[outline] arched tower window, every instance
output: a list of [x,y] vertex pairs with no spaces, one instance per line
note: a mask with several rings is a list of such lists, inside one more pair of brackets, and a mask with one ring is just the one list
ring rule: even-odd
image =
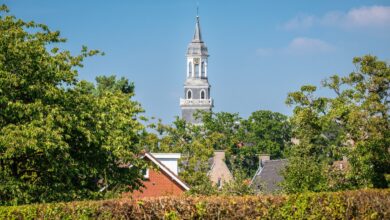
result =
[[201,99],[205,99],[205,91],[203,89],[200,94]]
[[189,62],[188,65],[189,76],[191,77],[192,73],[192,62]]
[[196,63],[195,66],[195,77],[199,77],[200,76],[199,73],[199,63]]
[[204,77],[205,77],[205,62],[202,62],[201,65],[201,76]]
[[189,90],[187,92],[187,99],[192,99],[192,92],[193,91]]

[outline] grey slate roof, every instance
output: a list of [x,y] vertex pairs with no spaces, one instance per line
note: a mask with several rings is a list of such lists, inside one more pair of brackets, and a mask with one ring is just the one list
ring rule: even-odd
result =
[[281,188],[278,184],[282,181],[283,181],[283,177],[280,172],[284,169],[288,162],[285,158],[281,160],[270,160],[262,162],[262,165],[258,170],[254,176],[251,183],[251,187],[253,188],[256,193],[273,193],[277,192],[281,190]]

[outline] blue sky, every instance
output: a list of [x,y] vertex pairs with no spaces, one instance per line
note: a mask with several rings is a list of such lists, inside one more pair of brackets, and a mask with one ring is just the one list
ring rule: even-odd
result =
[[[284,104],[287,93],[297,90],[304,84],[319,85],[321,80],[335,73],[346,75],[355,69],[351,62],[353,57],[368,54],[376,55],[382,60],[390,61],[390,1],[328,0],[324,1],[302,0],[291,1],[229,0],[200,1],[190,0],[139,0],[125,1],[71,0],[63,1],[41,0],[34,1],[24,0],[7,0],[3,1],[11,9],[11,13],[23,19],[47,24],[54,30],[60,30],[63,36],[69,41],[61,46],[76,54],[84,44],[93,49],[99,49],[105,52],[105,56],[88,59],[79,74],[80,79],[92,81],[99,75],[112,75],[123,76],[136,83],[136,99],[143,105],[147,116],[154,116],[168,123],[172,121],[176,115],[180,115],[179,99],[183,94],[186,67],[185,62],[185,53],[194,31],[197,1],[199,4],[199,12],[203,37],[209,49],[209,81],[212,86],[211,94],[215,102],[214,111],[238,112],[242,117],[247,117],[251,112],[262,109],[275,111],[290,115],[293,109]],[[320,90],[321,95],[328,93]]]

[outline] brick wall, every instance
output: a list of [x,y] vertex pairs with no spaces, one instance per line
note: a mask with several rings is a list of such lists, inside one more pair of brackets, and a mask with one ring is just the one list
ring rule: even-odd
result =
[[[146,186],[137,191],[133,192],[132,195],[133,198],[154,197],[158,196],[162,196],[181,195],[185,190],[173,180],[172,180],[170,176],[166,174],[162,171],[155,170],[153,169],[149,169],[149,179],[144,181],[143,184]],[[143,192],[140,191],[142,190]]]

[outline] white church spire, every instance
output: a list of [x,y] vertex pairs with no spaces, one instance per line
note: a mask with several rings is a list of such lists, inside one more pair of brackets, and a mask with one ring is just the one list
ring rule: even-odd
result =
[[186,57],[187,57],[187,68],[186,79],[184,85],[184,98],[180,98],[180,104],[182,111],[182,118],[186,120],[187,122],[197,124],[201,123],[201,120],[195,118],[193,114],[199,110],[206,111],[211,111],[213,106],[213,101],[210,95],[210,90],[211,86],[208,82],[208,51],[207,47],[203,41],[201,33],[200,22],[199,16],[196,16],[195,32],[193,38],[188,46]]

